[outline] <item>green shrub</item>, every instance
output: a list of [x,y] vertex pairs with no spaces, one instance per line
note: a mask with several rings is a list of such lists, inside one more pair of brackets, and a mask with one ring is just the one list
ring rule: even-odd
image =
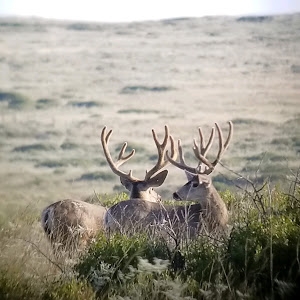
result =
[[12,299],[17,300],[21,300],[25,299],[32,300],[38,299],[39,292],[34,288],[33,283],[34,282],[33,278],[25,278],[22,273],[13,272],[13,274],[10,270],[6,270],[0,269],[0,300],[10,300]]
[[69,142],[66,142],[62,143],[60,147],[61,147],[61,149],[65,150],[69,150],[78,149],[79,147],[79,145],[74,143]]
[[102,106],[102,105],[94,101],[71,101],[73,102],[69,102],[68,105],[75,107],[83,108],[87,108],[96,107]]
[[61,279],[60,281],[54,282],[50,285],[44,293],[42,299],[45,300],[92,300],[96,299],[95,294],[90,285],[85,281],[81,281],[74,279]]
[[150,114],[148,113],[160,114],[160,111],[156,110],[152,110],[146,109],[148,110],[142,109],[121,109],[123,110],[118,110],[118,113],[123,114],[135,113],[138,114]]
[[132,94],[142,92],[166,92],[174,89],[173,87],[165,86],[153,86],[135,85],[137,86],[132,85],[134,86],[127,86],[123,87],[120,93],[123,94]]
[[110,181],[114,179],[115,177],[114,175],[106,172],[96,171],[95,172],[91,172],[82,174],[78,179],[75,180],[80,181],[100,180],[99,179],[106,181]]
[[251,289],[253,293],[260,297],[272,294],[272,289],[276,289],[275,280],[292,284],[299,285],[300,281],[300,268],[298,255],[300,246],[300,227],[284,217],[273,220],[264,224],[254,222],[244,227],[236,228],[232,232],[229,242],[228,253],[228,263],[236,275],[233,282],[239,287],[243,281]]
[[94,288],[96,290],[102,293],[106,291],[107,292],[115,285],[120,285],[123,279],[134,279],[134,274],[132,274],[132,270],[138,268],[139,258],[141,257],[146,259],[153,263],[156,258],[168,259],[168,253],[166,248],[160,241],[151,240],[145,235],[141,235],[127,236],[115,234],[108,238],[105,235],[101,234],[93,244],[86,255],[82,256],[80,262],[75,265],[75,271],[78,272],[80,278],[84,278],[88,280]]
[[36,144],[25,145],[16,147],[12,150],[15,152],[23,152],[40,151],[47,151],[54,150],[55,148],[54,146],[45,144],[36,143]]
[[115,204],[121,201],[128,200],[128,194],[124,192],[121,192],[114,195],[106,194],[96,194],[92,195],[85,199],[86,202],[90,203],[99,204],[99,203],[106,207],[110,207]]
[[58,104],[57,103],[55,100],[51,99],[43,98],[44,99],[40,99],[36,101],[35,107],[38,109],[45,109],[49,108],[54,107]]
[[35,164],[35,167],[41,167],[54,168],[58,168],[63,167],[67,165],[65,162],[54,160],[48,160],[41,162],[37,164]]
[[29,102],[27,98],[21,94],[14,92],[1,92],[0,90],[0,103],[2,102],[6,102],[8,106],[8,108],[13,109],[19,110],[24,108],[28,103]]

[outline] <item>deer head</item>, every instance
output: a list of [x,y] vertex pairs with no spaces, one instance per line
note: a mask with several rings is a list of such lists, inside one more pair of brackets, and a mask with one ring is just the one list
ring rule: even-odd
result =
[[204,137],[201,128],[198,129],[200,139],[199,146],[194,138],[193,144],[193,150],[195,157],[199,160],[197,167],[191,167],[186,164],[180,140],[178,140],[178,150],[180,159],[179,163],[167,154],[166,155],[168,160],[177,167],[185,171],[188,181],[188,182],[172,195],[175,200],[198,200],[203,201],[211,197],[219,198],[217,191],[213,187],[210,175],[214,170],[228,146],[232,136],[233,128],[232,122],[229,122],[229,134],[224,144],[223,141],[223,135],[218,123],[214,123],[218,133],[219,143],[219,148],[217,156],[215,160],[211,163],[206,157],[207,153],[211,147],[216,129],[213,127],[207,144],[205,146]]
[[139,199],[153,202],[157,202],[161,200],[161,196],[156,192],[154,191],[153,187],[157,187],[161,186],[167,177],[168,172],[167,170],[159,171],[163,168],[170,162],[165,157],[167,145],[169,138],[171,145],[171,158],[176,160],[177,153],[175,150],[174,141],[173,137],[169,135],[169,130],[168,126],[165,126],[165,134],[163,142],[160,144],[153,128],[152,131],[152,135],[158,151],[158,158],[157,162],[153,168],[146,172],[144,179],[141,179],[134,177],[131,170],[127,173],[120,170],[119,167],[129,160],[135,153],[134,149],[127,155],[124,154],[127,147],[127,142],[124,143],[121,149],[116,162],[114,162],[110,154],[108,147],[109,140],[113,130],[106,132],[107,128],[104,127],[101,134],[101,142],[106,159],[112,171],[120,177],[121,182],[130,193],[130,199]]

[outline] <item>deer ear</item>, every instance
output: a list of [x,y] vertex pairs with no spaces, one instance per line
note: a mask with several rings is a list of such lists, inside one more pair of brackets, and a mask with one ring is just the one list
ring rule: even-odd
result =
[[131,181],[126,178],[127,177],[120,177],[120,181],[123,186],[129,191],[131,190],[131,185],[132,185]]
[[166,178],[168,174],[168,170],[164,170],[162,171],[153,177],[146,181],[147,185],[151,187],[158,187],[162,185]]

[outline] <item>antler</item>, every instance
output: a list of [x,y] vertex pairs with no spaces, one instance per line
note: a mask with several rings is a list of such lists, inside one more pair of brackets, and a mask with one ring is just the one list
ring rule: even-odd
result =
[[[199,128],[200,143],[199,147],[194,139],[193,146],[193,151],[196,157],[199,161],[199,165],[195,168],[188,166],[185,162],[180,139],[178,142],[178,147],[180,158],[180,163],[171,158],[167,152],[167,157],[170,162],[177,167],[191,173],[196,174],[210,174],[218,163],[220,161],[221,157],[227,148],[232,137],[233,125],[231,121],[229,121],[229,131],[227,139],[223,146],[223,137],[222,132],[218,124],[215,123],[218,133],[219,139],[219,150],[216,158],[214,162],[210,162],[206,159],[206,155],[211,146],[214,135],[214,128],[212,128],[211,134],[208,142],[206,146],[202,146],[203,144],[203,136],[201,128]],[[200,167],[201,163],[205,164],[208,167],[203,171],[198,167]]]
[[118,156],[118,159],[116,163],[114,163],[109,151],[108,147],[108,143],[111,135],[112,134],[112,130],[110,130],[106,135],[106,131],[107,127],[105,126],[102,131],[101,135],[101,139],[102,145],[106,159],[110,167],[115,174],[121,177],[126,178],[131,181],[138,181],[139,179],[132,176],[132,170],[130,170],[128,174],[120,170],[119,171],[119,167],[127,161],[135,154],[135,150],[134,149],[126,156],[124,156],[127,147],[127,143],[125,142],[122,147]]
[[155,129],[152,129],[152,133],[158,152],[158,160],[156,164],[151,170],[147,171],[146,170],[145,180],[149,180],[155,173],[164,167],[169,163],[169,159],[165,159],[165,155],[167,151],[166,149],[167,145],[168,139],[170,139],[171,147],[171,158],[175,160],[177,156],[177,152],[175,150],[174,140],[172,136],[169,133],[169,129],[167,125],[165,125],[165,136],[163,142],[160,144],[158,140],[157,136],[154,130]]
[[[213,127],[212,127],[210,136],[208,142],[206,146],[202,145],[204,144],[204,137],[202,131],[202,130],[200,127],[198,128],[200,140],[199,142],[199,146],[197,145],[196,140],[195,138],[193,141],[193,150],[196,157],[198,158],[199,153],[200,154],[205,157],[207,153],[211,147],[213,140],[215,132],[215,128]],[[198,166],[198,170],[202,171],[202,163],[203,162],[199,161]],[[203,167],[205,171],[205,166],[203,166]]]
[[208,167],[203,173],[204,174],[209,174],[213,171],[215,167],[219,162],[223,154],[228,147],[230,141],[232,137],[233,125],[231,121],[229,121],[229,131],[227,139],[224,145],[223,142],[223,135],[221,130],[218,124],[216,122],[215,124],[218,132],[219,140],[219,150],[216,159],[212,163],[207,160],[207,158],[198,151],[195,151],[198,149],[193,148],[195,155],[198,159]]

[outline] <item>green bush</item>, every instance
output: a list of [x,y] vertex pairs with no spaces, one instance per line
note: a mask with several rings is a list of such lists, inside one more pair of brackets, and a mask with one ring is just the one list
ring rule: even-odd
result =
[[114,195],[108,194],[94,194],[86,198],[85,201],[89,203],[100,204],[106,207],[110,207],[117,203],[121,201],[128,200],[128,194],[124,192],[121,192]]
[[17,300],[21,300],[25,299],[32,300],[38,299],[38,292],[33,286],[33,282],[32,278],[26,278],[19,273],[15,272],[12,273],[10,270],[6,270],[0,269],[0,299],[5,300],[10,300],[12,299]]
[[141,92],[166,92],[174,89],[173,87],[165,86],[150,86],[139,85],[135,85],[131,86],[124,86],[120,92],[122,94],[133,94]]
[[92,300],[96,299],[95,294],[90,285],[85,281],[79,281],[75,279],[66,279],[62,278],[60,281],[54,282],[47,287],[47,289],[44,293],[42,297],[43,300]]
[[42,99],[37,100],[35,105],[36,109],[45,109],[57,106],[57,102],[55,100],[51,99],[44,98]]
[[[42,280],[37,280],[29,274],[8,264],[0,264],[0,299],[7,299],[132,299],[259,299],[297,299],[300,291],[300,261],[299,257],[300,239],[300,188],[296,179],[294,185],[290,190],[292,193],[287,195],[277,188],[271,191],[269,186],[259,188],[252,193],[248,192],[243,195],[236,195],[227,190],[221,193],[231,212],[231,230],[229,234],[221,237],[201,235],[195,240],[178,240],[162,235],[158,231],[128,236],[116,234],[109,236],[101,233],[87,251],[80,256],[73,266],[73,272],[61,275],[60,280],[49,278]],[[98,202],[105,203],[109,206],[128,198],[124,192],[115,196],[105,195],[95,195],[89,198],[89,202]],[[3,224],[0,237],[3,246],[8,241],[21,237],[16,226],[10,235]],[[17,219],[26,220],[26,212]],[[31,224],[36,219],[25,222]]]
[[19,93],[13,92],[1,92],[0,90],[0,103],[2,102],[6,102],[8,106],[8,108],[13,109],[19,110],[24,108],[28,103],[29,102],[27,98],[28,97],[26,97]]
[[124,236],[116,234],[108,238],[105,235],[101,234],[96,241],[90,248],[87,254],[82,256],[79,262],[75,266],[75,271],[78,272],[79,277],[88,280],[97,292],[97,294],[103,294],[107,293],[121,285],[124,280],[135,280],[135,270],[137,269],[141,257],[148,260],[152,263],[154,262],[156,258],[168,259],[168,253],[166,248],[160,241],[151,240],[145,235]]
[[139,109],[121,109],[123,110],[118,110],[118,113],[123,114],[128,114],[132,113],[141,114],[151,114],[149,113],[159,114],[160,112],[159,110]]
[[73,102],[69,102],[68,105],[75,107],[82,108],[89,108],[102,106],[101,104],[95,101],[71,101]]
[[115,177],[114,175],[106,172],[96,171],[94,172],[90,172],[82,174],[78,179],[75,180],[80,181],[100,180],[99,179],[106,181],[110,181],[114,179]]
[[36,144],[25,145],[16,147],[12,150],[15,152],[23,152],[40,151],[47,151],[54,150],[55,148],[54,146],[45,144],[36,143]]

